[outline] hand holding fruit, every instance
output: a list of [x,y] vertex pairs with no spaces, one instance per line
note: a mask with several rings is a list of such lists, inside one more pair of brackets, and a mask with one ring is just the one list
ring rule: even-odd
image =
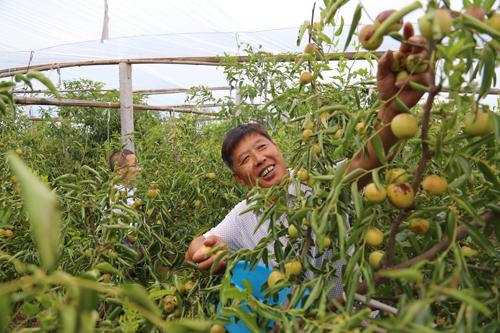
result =
[[389,50],[381,57],[378,64],[377,79],[377,86],[381,99],[385,101],[391,100],[385,107],[395,112],[393,113],[399,113],[399,109],[395,104],[394,97],[395,95],[409,108],[413,107],[419,101],[424,92],[411,89],[411,87],[407,85],[408,81],[412,81],[428,87],[432,81],[431,73],[429,68],[419,73],[415,71],[408,76],[403,78],[391,69],[397,60],[399,64],[401,58],[406,58],[410,57],[414,58],[418,57],[423,60],[428,59],[429,53],[426,47],[426,40],[421,36],[414,36],[414,29],[411,23],[405,23],[403,33],[406,41],[401,44],[399,51],[395,53]]
[[[191,261],[197,264],[198,269],[203,270],[211,270],[214,263],[216,259],[219,255],[221,250],[211,253],[214,248],[221,247],[225,247],[225,243],[219,237],[213,236],[209,236],[205,238],[202,246],[195,251],[192,256]],[[220,272],[225,268],[226,264],[225,258],[222,258],[219,262],[217,266],[214,270],[214,272]]]

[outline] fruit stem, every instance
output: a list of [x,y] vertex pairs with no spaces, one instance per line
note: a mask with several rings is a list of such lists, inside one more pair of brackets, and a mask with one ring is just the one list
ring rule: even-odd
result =
[[382,38],[386,34],[387,34],[391,26],[396,23],[400,20],[405,16],[411,12],[422,7],[422,4],[418,1],[417,1],[399,10],[391,15],[378,27],[370,38],[369,43],[371,43],[378,39]]

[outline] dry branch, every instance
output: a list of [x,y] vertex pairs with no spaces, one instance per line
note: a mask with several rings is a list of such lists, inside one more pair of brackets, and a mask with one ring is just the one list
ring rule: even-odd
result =
[[[97,108],[105,108],[120,109],[120,103],[107,102],[82,100],[68,99],[42,98],[43,97],[14,97],[15,104],[28,105],[43,105],[66,106],[92,107]],[[184,113],[204,115],[218,117],[218,113],[198,111],[187,108],[181,108],[169,106],[155,106],[138,104],[134,104],[133,107],[134,111],[143,110],[164,111],[178,113]]]

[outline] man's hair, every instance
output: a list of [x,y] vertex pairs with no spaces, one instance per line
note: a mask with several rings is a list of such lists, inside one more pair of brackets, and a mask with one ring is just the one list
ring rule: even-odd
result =
[[222,158],[226,165],[234,172],[234,162],[232,158],[232,154],[234,150],[241,140],[251,133],[255,133],[259,134],[263,136],[269,140],[274,143],[272,139],[266,130],[256,123],[250,123],[246,124],[242,124],[228,131],[224,140],[221,151]]
[[133,154],[135,153],[128,149],[125,149],[121,150],[117,150],[112,153],[109,158],[109,166],[111,171],[114,171],[116,167],[121,167],[125,165],[127,161],[126,160],[126,156],[131,155],[135,155]]

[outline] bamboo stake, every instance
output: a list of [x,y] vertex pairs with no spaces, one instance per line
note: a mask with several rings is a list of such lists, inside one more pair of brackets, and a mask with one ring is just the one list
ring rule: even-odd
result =
[[[19,97],[15,96],[14,100],[16,104],[25,105],[38,105],[71,106],[119,109],[120,107],[119,103],[82,100],[68,99],[61,99],[38,97]],[[140,110],[165,111],[167,112],[182,113],[195,114],[211,116],[218,116],[218,113],[197,111],[187,108],[181,108],[173,106],[154,106],[150,105],[134,104],[133,107],[135,111]]]
[[[109,59],[103,60],[79,61],[74,62],[54,63],[17,67],[0,70],[0,78],[12,76],[16,74],[24,74],[29,70],[42,71],[72,67],[94,66],[101,65],[116,65],[121,63],[136,64],[170,64],[193,65],[220,66],[226,65],[220,62],[227,58],[216,56],[210,56],[208,57],[168,57],[146,58]],[[329,60],[338,60],[342,58],[348,60],[363,59],[367,56],[373,55],[379,58],[385,51],[376,51],[374,52],[347,52],[329,53],[324,55],[324,59]],[[280,54],[276,55],[270,54],[262,60],[264,61],[290,62],[296,60],[297,55],[302,55],[302,53],[297,54]],[[247,62],[252,58],[248,56],[232,56],[228,58],[238,62]]]
[[[189,92],[192,89],[184,88],[172,88],[168,89],[157,89],[137,90],[133,91],[134,94],[151,95],[172,94]],[[60,93],[95,92],[108,92],[117,91],[117,89],[62,89],[57,91]],[[11,91],[14,94],[48,94],[51,92],[49,90],[35,89],[37,90],[16,89]],[[204,88],[209,91],[230,90],[234,88],[228,86],[218,86],[216,87],[206,87]]]

